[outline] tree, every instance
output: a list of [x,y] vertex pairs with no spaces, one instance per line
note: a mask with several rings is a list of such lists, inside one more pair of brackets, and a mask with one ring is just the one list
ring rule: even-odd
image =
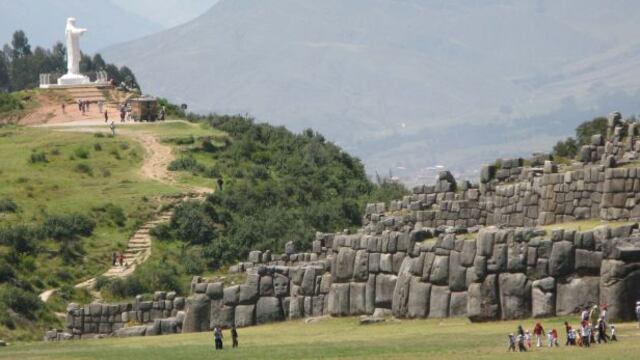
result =
[[590,121],[586,121],[579,125],[576,129],[576,136],[578,144],[581,145],[589,144],[593,135],[600,134],[605,138],[607,131],[608,121],[606,117],[596,117]]
[[19,30],[14,32],[12,41],[11,43],[12,47],[12,51],[11,56],[13,61],[23,58],[27,56],[31,55],[31,48],[29,44],[28,39],[26,35],[23,30]]
[[102,54],[96,53],[94,56],[92,61],[93,63],[94,70],[99,71],[104,69],[106,65],[105,61],[104,60],[101,55]]
[[124,81],[127,86],[135,88],[139,88],[136,78],[132,71],[127,67],[126,66],[122,66],[119,71],[122,81]]
[[4,53],[0,50],[0,92],[7,92],[10,86],[9,71],[5,57]]
[[578,149],[578,145],[575,139],[570,137],[564,141],[560,141],[554,146],[553,151],[554,155],[562,157],[570,158],[574,158],[576,156]]

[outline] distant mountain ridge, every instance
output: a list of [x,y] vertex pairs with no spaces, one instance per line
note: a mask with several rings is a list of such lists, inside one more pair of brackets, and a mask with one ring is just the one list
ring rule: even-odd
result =
[[609,3],[605,9],[600,1],[438,1],[398,0],[306,1],[290,0],[222,0],[206,13],[190,22],[151,36],[105,49],[106,59],[131,66],[145,90],[189,105],[195,112],[250,113],[260,120],[288,126],[296,132],[311,126],[364,160],[370,173],[391,171],[411,181],[422,181],[417,176],[433,176],[423,170],[439,163],[464,174],[501,155],[548,150],[557,139],[569,134],[578,122],[616,109],[626,113],[635,110],[634,98],[640,84],[634,64],[639,61],[634,13],[640,15],[640,3],[623,1]]

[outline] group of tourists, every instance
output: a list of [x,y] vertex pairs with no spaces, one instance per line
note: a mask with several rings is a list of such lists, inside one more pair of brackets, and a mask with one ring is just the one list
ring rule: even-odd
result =
[[118,266],[124,267],[128,265],[125,260],[124,253],[120,251],[121,252],[113,252],[112,257],[112,265],[114,266]]
[[120,105],[120,119],[122,123],[133,120],[132,111],[131,105],[129,103],[125,103]]
[[[214,335],[215,349],[218,350],[222,350],[223,348],[223,337],[222,328],[219,326],[215,326],[213,332],[214,330]],[[232,326],[231,330],[230,330],[232,341],[232,347],[234,348],[238,347],[238,334],[235,326]]]
[[[564,323],[566,335],[566,339],[565,346],[570,346],[589,347],[597,342],[598,344],[613,341],[617,341],[617,337],[615,325],[609,324],[608,320],[607,305],[598,306],[585,307],[580,314],[580,324],[574,328],[567,322]],[[536,323],[532,332],[525,330],[520,324],[516,334],[510,333],[507,341],[508,351],[516,351],[525,352],[533,348],[533,337],[535,337],[535,347],[542,347],[545,342],[548,347],[559,347],[558,332],[555,328],[545,330],[540,321]],[[636,305],[636,314],[640,325],[640,300]]]

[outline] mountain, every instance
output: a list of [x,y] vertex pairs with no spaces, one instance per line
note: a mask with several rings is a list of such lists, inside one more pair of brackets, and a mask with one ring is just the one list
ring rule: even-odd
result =
[[165,28],[169,28],[186,22],[202,14],[213,6],[219,0],[165,0],[161,1],[153,0],[110,0],[114,3],[122,8],[161,26]]
[[64,41],[64,31],[67,17],[77,17],[77,26],[87,28],[88,32],[82,37],[81,44],[82,51],[89,53],[114,44],[145,36],[163,29],[160,25],[127,11],[108,0],[67,0],[63,1],[53,0],[23,1],[7,0],[0,0],[0,44],[10,43],[13,32],[20,29],[25,31],[33,47],[38,46],[49,48],[57,41]]
[[633,19],[640,15],[640,2],[615,0],[605,7],[597,0],[538,1],[408,0],[221,0],[206,13],[184,24],[141,39],[107,48],[104,52],[106,59],[132,67],[145,91],[188,104],[194,112],[249,113],[261,120],[300,131],[310,126],[363,159],[370,173],[391,171],[410,182],[430,180],[436,165],[443,165],[470,177],[480,164],[502,156],[548,150],[556,140],[571,133],[578,123],[613,110],[633,111],[638,90],[639,32]]

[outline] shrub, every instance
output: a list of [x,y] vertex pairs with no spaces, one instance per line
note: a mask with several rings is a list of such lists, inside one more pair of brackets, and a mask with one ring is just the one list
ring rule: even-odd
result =
[[93,145],[95,151],[101,151],[102,149],[102,145],[99,143],[95,143],[94,146]]
[[164,241],[170,240],[174,237],[171,231],[171,227],[166,223],[160,223],[151,229],[150,232],[151,235],[159,240]]
[[108,203],[101,206],[93,208],[93,211],[105,215],[108,220],[120,227],[125,226],[127,218],[122,208],[111,203]]
[[176,231],[177,237],[184,242],[194,244],[205,244],[210,242],[215,236],[215,226],[214,219],[207,213],[204,205],[197,202],[189,201],[181,204],[177,207],[171,219],[171,225]]
[[29,162],[33,164],[38,163],[47,163],[48,161],[46,154],[42,151],[38,152],[32,152],[29,159]]
[[120,148],[123,150],[126,150],[130,148],[130,147],[129,143],[125,142],[123,142],[120,144]]
[[77,172],[91,176],[93,175],[93,170],[91,166],[89,164],[85,163],[79,163],[75,166],[74,170]]
[[212,141],[210,137],[205,137],[202,139],[202,143],[201,147],[203,151],[208,152],[215,152],[216,150],[216,148]]
[[16,287],[7,287],[0,288],[0,302],[9,308],[31,320],[35,320],[37,314],[43,306],[43,304],[36,294],[24,290]]
[[8,198],[3,198],[1,199],[0,200],[0,213],[3,212],[15,212],[18,210],[18,206],[12,199]]
[[195,139],[192,134],[188,136],[184,137],[176,137],[168,139],[167,141],[171,142],[177,145],[190,145],[195,143]]
[[14,260],[17,260],[19,255],[36,253],[37,247],[37,240],[41,238],[41,232],[36,228],[34,226],[22,224],[16,224],[0,229],[0,244],[12,247],[13,251],[10,255],[14,257]]
[[95,222],[84,215],[80,214],[72,214],[70,215],[50,215],[46,217],[42,227],[43,233],[47,236],[57,240],[62,240],[66,238],[74,238],[78,236],[91,236],[96,225]]
[[87,149],[83,148],[78,148],[74,151],[74,155],[78,158],[83,159],[87,159],[89,156],[89,152]]
[[203,172],[205,169],[204,165],[198,163],[196,159],[191,156],[184,156],[180,158],[175,160],[174,160],[169,164],[168,169],[171,171],[191,171],[195,173],[199,172]]
[[16,275],[14,269],[7,263],[3,261],[3,262],[0,263],[0,283],[4,283],[9,281],[13,279]]
[[111,174],[110,170],[109,170],[105,168],[106,169],[102,169],[102,176],[105,177],[110,177],[111,175]]
[[116,149],[112,149],[110,152],[110,154],[114,156],[115,159],[119,160],[123,159],[122,158],[118,150]]
[[96,132],[98,133],[94,133],[94,137],[99,138],[104,138],[105,136],[105,134],[101,132]]
[[60,150],[57,148],[54,149],[50,151],[51,155],[57,156],[61,154]]

